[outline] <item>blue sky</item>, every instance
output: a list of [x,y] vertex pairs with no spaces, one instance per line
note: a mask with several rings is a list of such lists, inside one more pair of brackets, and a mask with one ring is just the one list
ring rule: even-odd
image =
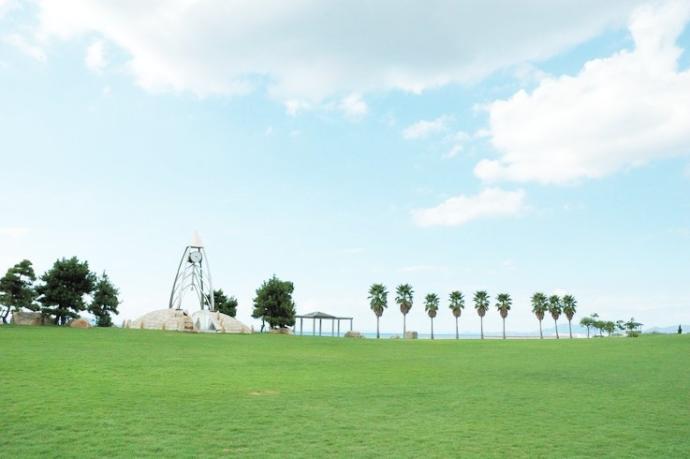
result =
[[[0,0],[0,271],[27,257],[43,272],[58,257],[75,255],[88,260],[94,270],[106,270],[122,292],[121,320],[165,307],[179,255],[195,229],[206,243],[216,286],[240,298],[239,318],[248,324],[254,289],[272,273],[295,282],[298,312],[318,310],[355,317],[355,329],[371,330],[376,323],[365,298],[370,283],[412,283],[418,295],[407,324],[426,332],[422,295],[432,291],[445,297],[453,289],[512,293],[515,303],[506,328],[524,332],[536,329],[528,298],[536,290],[576,295],[581,315],[594,312],[611,319],[636,318],[649,326],[687,323],[690,309],[690,95],[688,2],[568,2],[557,5],[544,1],[511,10],[494,1],[473,9],[469,4],[437,1],[422,5],[382,2],[372,8],[324,2],[248,4],[241,2],[164,2],[160,4],[72,0],[64,2]],[[400,313],[392,303],[382,319],[382,329],[393,332],[402,328]],[[480,322],[470,307],[461,319],[461,331],[476,333]],[[451,331],[455,325],[449,312],[436,319],[436,331]],[[500,317],[493,311],[486,320],[487,330],[500,330]]]

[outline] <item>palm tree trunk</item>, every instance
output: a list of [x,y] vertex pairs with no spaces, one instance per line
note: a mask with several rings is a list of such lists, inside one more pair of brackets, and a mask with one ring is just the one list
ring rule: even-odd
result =
[[429,319],[431,320],[431,338],[433,341],[434,337],[433,320],[433,319],[434,318]]
[[557,339],[560,339],[559,335],[558,330],[557,320],[555,319],[554,319],[556,334]]
[[403,314],[403,338],[405,338],[406,330],[406,314]]
[[571,340],[573,338],[572,333],[572,331],[571,320],[567,321],[569,322],[569,336]]
[[587,337],[589,340],[590,336],[590,329],[588,325],[587,330]]
[[540,335],[540,339],[543,339],[542,322],[542,320],[539,320],[539,327]]
[[481,335],[481,339],[484,339],[483,326],[483,317],[480,317],[480,325]]
[[505,318],[503,318],[503,337],[504,341],[506,339],[505,328]]
[[379,318],[377,315],[377,339],[381,338],[380,337],[379,328]]
[[458,323],[458,319],[456,316],[456,340],[459,339],[459,332]]

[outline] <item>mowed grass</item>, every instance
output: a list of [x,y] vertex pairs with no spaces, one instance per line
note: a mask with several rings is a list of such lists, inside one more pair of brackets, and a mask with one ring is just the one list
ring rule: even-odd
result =
[[442,341],[358,340],[267,335],[236,336],[111,329],[81,329],[0,326],[0,457],[59,456],[214,456],[469,457],[611,457],[690,457],[690,336],[644,336],[639,339]]

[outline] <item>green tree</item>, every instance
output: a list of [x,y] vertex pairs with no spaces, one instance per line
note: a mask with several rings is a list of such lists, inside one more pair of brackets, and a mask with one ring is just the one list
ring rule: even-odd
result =
[[635,321],[634,317],[631,317],[630,320],[624,323],[624,327],[627,331],[628,336],[636,336],[637,333],[639,333],[640,329],[643,325],[642,323]]
[[678,327],[677,334],[680,335],[683,333],[682,327],[680,324]]
[[235,296],[228,296],[224,293],[222,289],[218,289],[213,291],[214,299],[215,310],[221,313],[232,317],[236,317],[238,302]]
[[437,314],[438,309],[440,300],[438,296],[434,293],[426,294],[425,301],[425,310],[430,318],[431,322],[431,339],[434,340],[434,334],[433,321]]
[[7,324],[7,318],[11,310],[19,311],[23,308],[36,311],[39,306],[35,303],[36,293],[33,284],[36,279],[32,264],[29,260],[23,260],[11,267],[0,280],[0,305],[4,306],[4,310],[0,310],[0,317],[3,323]]
[[593,327],[595,321],[596,320],[591,317],[585,317],[580,320],[580,325],[586,327],[587,329],[587,338],[590,338],[590,328]]
[[371,285],[369,292],[370,309],[375,313],[377,322],[376,329],[376,333],[377,339],[380,338],[380,330],[379,326],[380,318],[387,307],[387,298],[388,292],[385,285],[376,283]]
[[512,304],[512,300],[510,295],[506,293],[498,294],[497,299],[496,307],[499,312],[502,319],[502,331],[503,339],[506,339],[505,326],[505,320],[508,315],[508,312],[511,308]]
[[96,325],[99,327],[112,327],[112,322],[111,314],[118,314],[118,307],[120,303],[118,298],[119,290],[113,285],[105,272],[101,276],[97,281],[93,293],[91,302],[87,310],[96,317]]
[[571,323],[577,309],[577,302],[575,298],[571,295],[565,295],[562,300],[563,312],[566,316],[568,321],[569,327],[569,335],[571,339],[573,338],[572,333],[572,327]]
[[452,291],[449,296],[449,307],[452,311],[453,316],[455,317],[456,333],[456,339],[459,339],[459,328],[458,321],[465,306],[465,300],[463,294],[459,291]]
[[55,324],[64,325],[68,318],[78,318],[78,313],[86,308],[85,296],[91,294],[96,282],[96,275],[89,270],[88,261],[81,262],[76,256],[69,259],[62,258],[56,261],[51,269],[41,276],[41,283],[36,288],[38,299],[42,306],[41,310],[44,316],[53,316]]
[[263,323],[268,323],[270,328],[283,328],[295,325],[295,304],[292,297],[294,290],[294,283],[287,281],[282,281],[274,275],[268,280],[263,282],[261,286],[256,290],[256,296],[253,301],[254,306],[252,317],[257,319],[261,319]]
[[481,339],[484,339],[483,324],[483,319],[490,305],[490,297],[486,291],[476,291],[473,298],[475,308],[480,318]]
[[616,323],[612,321],[603,321],[601,325],[601,330],[606,331],[608,336],[611,336],[615,331],[617,327],[616,328]]
[[562,309],[561,301],[560,297],[556,295],[549,296],[549,302],[548,309],[551,315],[554,320],[557,340],[559,338],[558,325],[557,321],[560,316]]
[[396,296],[395,300],[398,305],[403,316],[403,337],[405,336],[406,330],[406,316],[410,311],[413,304],[413,298],[414,292],[412,286],[409,284],[400,284],[396,289]]
[[548,310],[548,301],[545,293],[538,292],[533,295],[531,299],[532,307],[532,311],[538,319],[539,323],[540,338],[543,339],[543,335],[542,322],[544,318],[545,314]]

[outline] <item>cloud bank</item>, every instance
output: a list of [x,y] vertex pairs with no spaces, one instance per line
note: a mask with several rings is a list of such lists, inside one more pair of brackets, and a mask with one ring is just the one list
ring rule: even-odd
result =
[[130,72],[140,86],[151,91],[186,91],[202,96],[217,94],[242,94],[264,84],[270,95],[280,100],[315,104],[328,98],[339,100],[350,95],[390,89],[417,92],[447,84],[476,81],[499,69],[531,60],[544,59],[598,34],[607,27],[620,26],[638,0],[607,1],[583,0],[571,4],[542,0],[512,5],[501,0],[488,0],[484,2],[433,0],[426,2],[385,0],[374,2],[328,2],[313,0],[282,1],[210,0],[201,1],[179,0],[156,2],[89,0],[38,0],[39,12],[38,36],[44,41],[92,36],[125,51]]
[[629,27],[634,43],[633,51],[622,51],[607,58],[588,61],[577,75],[544,79],[530,94],[522,90],[506,100],[497,100],[489,105],[490,141],[499,154],[499,159],[483,160],[476,165],[475,174],[485,181],[509,180],[518,182],[567,183],[582,179],[603,177],[625,168],[640,166],[655,159],[690,154],[690,70],[678,71],[678,60],[682,51],[675,44],[690,16],[690,2],[676,1],[660,5],[640,7],[631,17]]

